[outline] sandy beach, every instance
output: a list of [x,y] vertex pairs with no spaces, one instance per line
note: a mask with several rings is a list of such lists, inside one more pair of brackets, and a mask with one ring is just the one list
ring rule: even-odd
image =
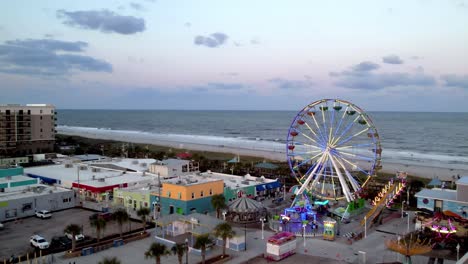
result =
[[[121,131],[94,129],[75,131],[71,129],[63,128],[59,128],[59,134],[78,136],[95,139],[101,139],[144,144],[148,144],[190,150],[215,152],[224,153],[231,153],[235,155],[243,155],[263,158],[274,161],[286,161],[285,146],[278,142],[256,141],[254,145],[248,139],[243,142],[238,140],[230,142],[229,140],[221,142],[219,144],[207,143],[206,137],[201,136],[181,137],[180,140],[167,136],[162,135],[157,138],[152,134],[125,132]],[[405,171],[411,175],[431,179],[437,177],[442,180],[451,181],[459,175],[464,176],[468,175],[468,168],[454,168],[452,169],[439,167],[435,167],[430,165],[417,165],[389,163],[382,159],[382,171],[388,173],[395,173],[398,171]]]

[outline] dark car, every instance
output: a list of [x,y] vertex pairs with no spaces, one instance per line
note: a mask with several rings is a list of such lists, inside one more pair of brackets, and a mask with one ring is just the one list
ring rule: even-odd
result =
[[53,237],[50,244],[50,250],[57,252],[58,251],[63,251],[71,249],[72,245],[72,241],[68,238],[65,236],[55,236],[57,237]]
[[102,213],[96,213],[92,214],[89,218],[91,220],[99,218],[105,219],[103,220],[108,221],[112,220],[112,215],[113,217],[112,213],[108,212],[104,212]]

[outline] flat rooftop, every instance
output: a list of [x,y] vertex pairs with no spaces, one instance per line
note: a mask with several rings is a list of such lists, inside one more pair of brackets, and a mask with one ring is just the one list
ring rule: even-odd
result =
[[259,185],[270,183],[277,181],[274,179],[270,179],[259,177],[255,177],[248,174],[243,176],[233,175],[221,173],[206,171],[208,172],[198,173],[200,174],[195,176],[198,178],[204,178],[219,179],[224,181],[227,187],[233,189]]
[[424,189],[414,195],[417,197],[428,198],[441,200],[452,201],[460,203],[468,203],[466,202],[461,201],[457,200],[457,191],[455,190],[442,189],[436,188],[432,188],[434,189]]
[[456,184],[464,185],[468,185],[468,176],[462,176],[458,181],[457,179]]
[[190,186],[193,185],[201,184],[211,182],[219,181],[222,179],[211,178],[207,178],[195,175],[182,175],[175,178],[165,179],[161,181],[163,184],[168,183],[176,185]]
[[19,175],[11,177],[8,181],[6,177],[0,178],[0,184],[4,183],[8,183],[19,182],[31,180],[36,180],[36,179],[29,177],[21,175]]
[[114,177],[122,175],[122,172],[102,169],[98,171],[92,171],[92,168],[87,167],[84,171],[78,168],[79,164],[73,164],[73,167],[66,168],[64,163],[59,165],[54,165],[42,166],[26,168],[24,170],[25,174],[32,174],[62,181],[73,182],[78,182],[78,173],[79,175],[80,182],[90,181],[94,178],[103,178]]
[[35,185],[31,185],[29,188],[25,188],[24,190],[2,193],[0,193],[0,201],[7,201],[17,199],[32,197],[36,197],[44,195],[47,195],[51,193],[62,193],[71,192],[71,190],[64,188],[45,185],[39,184]]
[[157,160],[153,159],[141,159],[119,158],[114,158],[110,159],[108,158],[103,160],[86,162],[86,164],[89,164],[91,166],[106,167],[106,166],[111,169],[124,171],[125,170],[130,170],[134,171],[139,172],[147,171],[149,169],[149,165],[155,162]]
[[166,160],[159,161],[161,160],[156,160],[151,164],[166,166],[170,167],[179,166],[185,165],[190,163],[190,161],[189,160],[175,159],[166,159]]

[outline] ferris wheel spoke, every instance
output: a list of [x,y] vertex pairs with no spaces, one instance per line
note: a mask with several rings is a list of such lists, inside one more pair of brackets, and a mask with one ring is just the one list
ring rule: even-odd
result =
[[309,147],[318,149],[322,151],[323,151],[323,147],[318,147],[313,145],[307,144],[303,143],[305,144],[301,144],[308,147]]
[[300,181],[301,181],[305,178],[309,176],[311,171],[313,170],[315,166],[318,166],[318,163],[314,163],[307,171],[305,174],[301,176]]
[[365,147],[372,146],[375,144],[371,143],[365,143],[367,144],[362,144],[350,145],[339,147],[335,147],[336,150],[338,150],[352,148]]
[[351,193],[345,179],[344,178],[335,161],[333,156],[332,155],[328,155],[332,163],[335,170],[338,175],[338,178],[340,182],[343,192],[344,193],[347,200],[349,202],[353,200],[353,198],[351,195]]
[[347,112],[349,108],[349,107],[348,105],[344,111],[343,110],[343,115],[341,117],[337,128],[334,133],[333,138],[335,138],[337,134],[340,129]]
[[366,128],[357,133],[356,133],[353,135],[340,142],[336,143],[335,146],[339,146],[344,144],[348,142],[354,138],[360,135],[365,132],[367,132],[370,128],[371,127],[366,127]]
[[346,168],[345,166],[342,162],[340,157],[339,156],[335,156],[336,160],[341,167],[345,173],[355,192],[356,192],[360,189],[359,188],[358,184],[354,178],[349,172]]
[[369,175],[371,174],[367,171],[366,171],[359,166],[359,165],[348,160],[342,156],[339,156],[342,160],[349,164],[354,168],[355,168],[364,173],[367,175]]
[[319,172],[315,174],[317,175],[315,179],[313,181],[311,185],[314,186],[318,183],[321,178],[322,178],[324,169],[325,169],[324,163],[323,162]]
[[306,180],[302,185],[297,194],[302,194],[309,184],[312,179],[314,174],[317,170],[319,166],[322,162],[322,159],[323,161],[325,155],[322,155],[318,161],[317,162],[316,166],[313,167],[313,169],[308,176]]
[[336,137],[333,142],[332,145],[336,145],[336,142],[338,142],[351,128],[359,118],[359,116],[356,117],[356,118],[349,122],[345,128],[341,133],[340,136]]
[[376,159],[374,158],[365,156],[357,155],[359,154],[350,153],[342,150],[337,153],[342,154],[355,158],[367,161],[372,161]]
[[[323,144],[318,142],[317,141],[309,136],[303,132],[302,131],[301,129],[300,133],[301,131],[301,135],[313,142],[317,144]],[[319,140],[318,137],[317,140]]]
[[335,111],[333,111],[330,123],[330,127],[328,139],[328,143],[332,143],[331,142],[333,138],[332,135],[334,123],[335,115]]
[[299,130],[303,136],[308,138],[310,140],[319,145],[323,146],[325,143],[324,139],[323,138],[320,134],[320,130],[318,136],[312,128],[311,128],[307,121],[303,120],[304,122],[304,124],[311,133],[315,136],[315,140],[313,139],[304,132],[303,129],[301,129]]
[[298,152],[294,152],[290,154],[291,156],[302,155],[303,155],[322,152],[321,150],[314,150],[312,151]]
[[312,115],[312,117],[319,133],[322,139],[322,141],[324,144],[328,141],[325,140],[325,137],[324,137],[320,127],[318,124],[317,119],[316,121],[315,115]]
[[303,159],[305,160],[295,166],[294,168],[297,168],[305,164],[310,161],[311,161],[321,155],[323,153],[318,153],[318,154],[308,159]]

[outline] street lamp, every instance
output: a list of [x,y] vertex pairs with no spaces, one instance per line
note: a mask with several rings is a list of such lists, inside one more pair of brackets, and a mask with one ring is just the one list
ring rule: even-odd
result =
[[305,232],[307,224],[303,224],[302,227],[303,227],[303,231],[304,243],[303,241],[304,245],[304,250],[306,246],[306,234],[305,236],[306,232]]
[[262,231],[261,235],[261,239],[264,240],[264,226],[266,219],[265,217],[262,217],[260,218]]
[[226,217],[227,211],[224,210],[222,213],[223,217],[223,220],[226,221]]
[[247,245],[246,230],[246,225],[247,225],[245,222],[244,227],[244,239],[245,251],[247,251]]
[[401,218],[405,217],[404,216],[404,204],[407,202],[403,200],[402,202],[401,211]]
[[189,242],[188,238],[185,239],[186,251],[186,264],[188,264],[188,260],[189,248]]

